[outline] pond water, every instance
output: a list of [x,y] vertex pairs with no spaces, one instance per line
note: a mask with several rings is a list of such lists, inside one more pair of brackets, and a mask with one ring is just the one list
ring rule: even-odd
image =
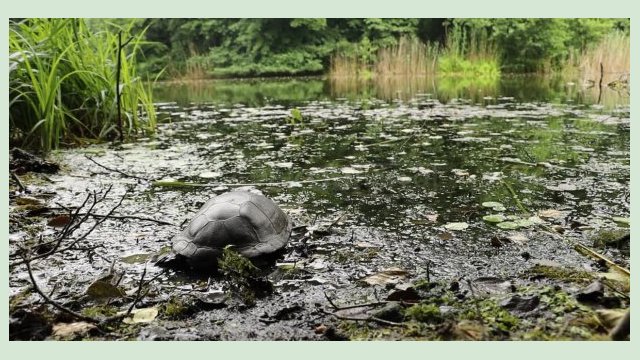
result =
[[[99,210],[106,212],[130,186],[132,190],[117,213],[150,217],[174,223],[173,227],[145,221],[106,221],[86,239],[105,245],[92,256],[59,255],[49,262],[33,266],[44,286],[56,283],[71,289],[88,284],[115,259],[127,275],[122,284],[134,289],[148,255],[161,250],[208,198],[247,183],[274,200],[294,219],[294,225],[315,228],[330,225],[329,234],[308,240],[306,254],[297,251],[301,234],[294,233],[288,252],[278,261],[304,268],[304,275],[289,276],[276,270],[271,274],[278,294],[259,302],[254,308],[230,317],[228,308],[199,313],[190,323],[195,332],[169,328],[170,337],[230,339],[263,338],[314,338],[306,330],[287,323],[271,324],[256,320],[264,313],[275,313],[294,303],[305,313],[293,321],[318,315],[311,310],[326,302],[325,291],[341,299],[374,299],[379,288],[362,286],[359,280],[390,268],[406,270],[408,280],[426,275],[433,279],[512,279],[535,260],[594,270],[593,261],[574,251],[572,243],[592,244],[589,234],[597,230],[626,228],[629,216],[630,144],[628,95],[606,88],[600,91],[564,80],[517,77],[481,84],[456,79],[355,81],[350,79],[317,79],[249,80],[158,84],[154,90],[160,124],[156,136],[119,146],[99,145],[56,153],[65,171],[51,176],[55,191],[48,202],[78,207],[85,191],[114,186],[112,195]],[[148,303],[160,302],[197,286],[187,280],[165,275],[163,288]],[[11,294],[16,294],[28,284],[25,274],[15,270],[11,276]],[[628,267],[628,256],[609,248],[605,254]],[[148,180],[134,179],[96,165],[87,156],[108,168]],[[214,330],[204,328],[216,320],[222,325]],[[195,186],[161,186],[183,183]],[[39,185],[50,192],[51,184]]]

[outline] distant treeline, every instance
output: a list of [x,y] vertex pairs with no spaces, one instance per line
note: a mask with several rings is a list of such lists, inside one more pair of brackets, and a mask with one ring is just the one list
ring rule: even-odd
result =
[[[149,42],[143,47],[144,57],[140,63],[148,73],[156,73],[165,68],[167,77],[182,75],[225,77],[237,76],[308,75],[328,72],[333,58],[337,56],[357,58],[364,63],[374,64],[380,50],[397,46],[401,39],[408,39],[430,45],[446,46],[448,35],[455,33],[458,50],[479,45],[472,42],[481,41],[496,51],[501,72],[546,72],[559,70],[578,55],[597,45],[605,37],[613,32],[629,36],[630,19],[594,19],[584,18],[562,19],[382,19],[373,18],[361,19],[291,19],[281,18],[276,19],[135,19],[136,27],[141,31],[146,28],[146,38]],[[97,26],[103,20],[93,20]]]

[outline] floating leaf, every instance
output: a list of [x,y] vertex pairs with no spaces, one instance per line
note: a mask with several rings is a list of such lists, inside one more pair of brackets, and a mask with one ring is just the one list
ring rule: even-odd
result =
[[219,177],[223,175],[221,172],[213,171],[209,171],[211,172],[204,172],[200,174],[199,173],[199,177],[204,178],[215,178]]
[[282,168],[289,169],[293,167],[293,163],[291,162],[281,162],[277,163],[268,164],[270,165],[278,168]]
[[350,167],[344,167],[340,169],[343,174],[361,174],[363,171],[355,169],[356,168]]
[[465,222],[453,222],[445,225],[445,228],[451,230],[464,230],[468,228],[469,226],[469,224]]
[[518,226],[519,227],[529,227],[534,225],[534,222],[528,219],[518,219],[520,220],[516,220],[515,222]]
[[547,189],[555,191],[562,191],[560,192],[567,191],[575,191],[579,189],[574,185],[573,184],[561,183],[556,186],[552,186],[552,185],[546,187]]
[[626,217],[622,217],[614,216],[611,218],[614,222],[627,225],[631,224],[630,223],[630,218]]
[[498,223],[503,222],[505,221],[505,217],[503,215],[499,214],[495,214],[491,215],[487,215],[483,217],[483,221],[484,220],[491,223]]
[[143,263],[147,261],[154,254],[148,254],[142,253],[140,254],[134,254],[127,256],[121,258],[122,262],[130,264],[139,263]]
[[406,270],[399,268],[389,268],[381,271],[373,275],[363,278],[362,281],[370,285],[383,285],[391,283],[397,283],[401,280],[405,279],[408,273]]
[[505,211],[506,209],[502,203],[490,201],[491,202],[483,202],[482,205],[484,207],[492,208],[493,210],[498,211]]
[[507,222],[502,222],[497,224],[498,227],[502,229],[510,230],[514,230],[519,228],[520,227],[518,223],[517,222],[509,221],[505,221]]

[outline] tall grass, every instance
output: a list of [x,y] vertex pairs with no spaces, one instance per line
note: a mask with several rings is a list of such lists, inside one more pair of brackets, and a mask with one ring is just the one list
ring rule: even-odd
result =
[[413,75],[411,76],[431,74],[435,73],[436,69],[438,54],[438,45],[430,43],[426,44],[415,38],[401,37],[396,45],[389,47],[380,49],[377,53],[375,68],[375,74],[383,76],[404,75]]
[[499,52],[496,44],[489,40],[489,36],[485,30],[467,29],[463,27],[455,27],[447,33],[444,49],[438,61],[438,74],[470,76],[498,77],[500,73]]
[[604,71],[603,84],[609,84],[615,81],[623,81],[628,82],[630,71],[630,37],[621,32],[614,32],[607,35],[593,47],[588,49],[578,57],[577,65],[584,80],[599,81],[601,72],[600,65],[601,63]]
[[337,53],[330,57],[330,68],[329,73],[331,78],[339,78],[354,77],[367,78],[371,76],[370,63],[356,54]]
[[[62,143],[77,143],[86,139],[104,139],[117,137],[116,70],[118,47],[118,31],[122,31],[124,40],[130,38],[131,26],[121,27],[116,26],[93,33],[82,19],[28,19],[10,23],[9,46],[10,67],[9,71],[10,85],[10,130],[13,140],[24,146],[37,147],[45,151],[59,147]],[[140,133],[152,133],[155,128],[155,113],[152,102],[150,85],[144,83],[136,74],[134,60],[144,36],[143,32],[134,35],[122,53],[120,86],[123,120],[123,131],[127,137]]]

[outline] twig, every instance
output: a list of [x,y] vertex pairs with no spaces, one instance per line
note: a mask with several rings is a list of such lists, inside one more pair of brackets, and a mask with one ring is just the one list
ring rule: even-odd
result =
[[[84,201],[82,206],[78,208],[72,217],[72,221],[69,222],[61,232],[57,239],[55,240],[55,244],[53,248],[45,253],[34,256],[29,259],[31,261],[47,257],[55,253],[64,252],[70,250],[74,250],[75,245],[86,238],[118,208],[122,203],[128,193],[128,189],[116,205],[106,214],[106,216],[96,221],[90,229],[67,245],[63,247],[61,247],[63,241],[70,235],[87,219],[89,215],[85,215],[80,221],[72,226],[70,225],[78,215],[80,209],[85,205],[89,198],[89,196]],[[96,204],[104,200],[111,188],[110,186],[99,201],[95,192],[90,195],[94,200],[89,210],[92,210]],[[24,264],[24,260],[12,265]]]
[[22,183],[20,179],[15,172],[11,171],[10,173],[12,178],[15,180],[21,192],[23,192],[27,189],[26,188]]
[[486,326],[484,322],[484,318],[482,317],[482,313],[478,303],[472,283],[469,279],[465,279],[470,289],[472,297],[473,297],[474,301],[474,305],[477,313],[478,319],[482,326],[481,340],[485,338],[485,332]]
[[337,176],[339,177],[326,178],[322,179],[306,180],[294,181],[274,182],[252,183],[212,183],[208,184],[194,183],[189,183],[177,181],[155,181],[151,184],[154,186],[165,186],[188,187],[211,187],[226,186],[231,187],[254,186],[280,186],[287,185],[291,183],[298,183],[303,184],[327,182],[345,179],[365,179],[365,177],[351,176]]
[[139,283],[138,288],[134,300],[128,309],[126,315],[124,316],[129,316],[136,304],[140,301],[141,297],[140,296],[144,283],[144,278],[146,274],[147,269],[145,265]]
[[[129,219],[146,221],[155,222],[162,225],[175,226],[173,223],[167,222],[162,220],[158,220],[153,218],[141,216],[127,215],[110,215],[108,216],[104,214],[88,213],[80,213],[77,215],[88,215],[94,217],[107,217],[111,219]],[[60,208],[52,207],[48,207],[46,211],[53,210],[61,210],[59,209],[69,210],[69,208],[59,203],[55,203],[60,206]]]
[[124,172],[117,169],[111,168],[101,164],[89,156],[85,154],[85,157],[100,167],[109,171],[118,173],[126,177],[133,178],[146,181],[150,181],[149,179],[128,174]]
[[325,314],[333,316],[340,320],[361,321],[375,322],[386,325],[391,326],[407,326],[405,325],[407,324],[394,322],[378,318],[378,317],[373,316],[363,317],[365,318],[351,317],[344,316],[334,313],[336,312],[328,312],[324,310],[322,310]]
[[163,225],[172,226],[176,226],[172,223],[161,220],[159,220],[148,217],[129,215],[108,215],[104,214],[86,213],[80,213],[81,216],[86,214],[92,217],[97,218],[121,219],[129,219],[147,221],[154,222]]
[[31,268],[31,259],[28,258],[27,255],[23,255],[23,260],[26,266],[28,274],[34,289],[44,300],[45,302],[50,304],[56,308],[72,316],[85,321],[94,323],[98,323],[101,321],[94,318],[80,314],[58,303],[52,299],[41,290],[37,284]]

